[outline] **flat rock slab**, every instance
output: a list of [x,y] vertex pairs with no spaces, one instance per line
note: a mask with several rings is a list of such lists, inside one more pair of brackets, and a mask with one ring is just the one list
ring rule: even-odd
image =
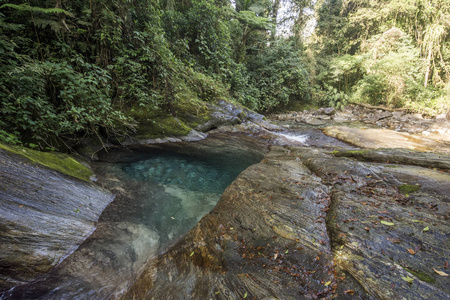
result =
[[33,163],[21,156],[0,150],[0,292],[33,280],[49,271],[75,250],[95,229],[95,224],[100,214],[113,198],[111,193],[93,184],[82,181]]
[[424,152],[406,149],[401,149],[398,148],[394,149],[378,149],[380,150],[372,149],[357,150],[341,151],[334,151],[332,155],[340,157],[352,157],[363,161],[367,161],[411,165],[448,170],[450,170],[450,155],[440,153]]
[[447,144],[424,138],[420,136],[386,129],[366,128],[368,129],[339,126],[331,126],[323,129],[323,132],[328,135],[356,146],[366,148],[402,148],[423,151],[431,151],[443,153],[450,153],[450,148]]

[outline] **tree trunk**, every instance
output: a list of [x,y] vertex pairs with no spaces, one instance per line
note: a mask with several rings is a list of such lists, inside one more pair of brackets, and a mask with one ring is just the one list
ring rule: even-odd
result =
[[428,83],[428,79],[430,74],[431,66],[432,49],[432,47],[430,47],[427,59],[427,64],[425,76],[424,86],[427,87]]

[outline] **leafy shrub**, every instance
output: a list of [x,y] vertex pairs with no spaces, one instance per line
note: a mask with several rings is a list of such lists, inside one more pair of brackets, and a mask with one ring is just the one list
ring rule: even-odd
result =
[[322,101],[323,105],[329,107],[334,107],[341,110],[348,104],[349,96],[342,91],[339,91],[335,88],[331,86],[327,86],[327,89],[325,93],[325,96]]
[[0,92],[0,96],[3,100],[0,106],[0,114],[2,121],[2,127],[11,132],[17,132],[24,140],[40,142],[43,146],[43,141],[48,141],[57,138],[66,142],[81,135],[97,133],[100,127],[112,134],[116,133],[117,124],[124,124],[127,120],[122,114],[112,108],[108,83],[109,77],[106,71],[92,65],[90,71],[85,73],[76,72],[68,63],[54,63],[47,61],[45,62],[33,62],[17,68],[9,73],[7,77],[2,77],[0,83],[3,88]]

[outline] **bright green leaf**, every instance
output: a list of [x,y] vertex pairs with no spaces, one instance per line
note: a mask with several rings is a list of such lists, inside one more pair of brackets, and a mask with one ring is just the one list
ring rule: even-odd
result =
[[408,275],[407,277],[403,277],[401,278],[411,284],[413,283],[414,279],[409,277]]
[[244,297],[244,299],[247,298],[247,291],[244,295],[243,299]]
[[394,223],[385,221],[381,220],[383,221],[380,221],[380,223],[388,226],[391,226],[396,225]]
[[424,232],[429,231],[429,227],[428,226],[424,228],[423,231]]
[[331,284],[331,281],[329,281],[324,284],[326,286],[327,286]]
[[194,254],[194,251],[192,251],[192,254],[191,252],[190,256],[191,258]]

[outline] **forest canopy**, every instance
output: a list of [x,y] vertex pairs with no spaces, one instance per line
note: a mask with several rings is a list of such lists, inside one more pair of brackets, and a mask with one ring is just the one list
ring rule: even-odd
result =
[[[434,115],[449,110],[450,78],[450,4],[443,0],[374,1],[322,0],[317,1],[299,0],[143,0],[138,1],[102,0],[96,1],[78,0],[12,1],[0,0],[0,140],[43,148],[64,144],[69,147],[89,136],[123,136],[143,121],[157,123],[168,116],[179,117],[192,112],[201,113],[206,103],[224,100],[241,104],[260,112],[297,108],[307,105],[342,107],[350,101],[407,108]],[[278,34],[283,30],[289,34]]]

